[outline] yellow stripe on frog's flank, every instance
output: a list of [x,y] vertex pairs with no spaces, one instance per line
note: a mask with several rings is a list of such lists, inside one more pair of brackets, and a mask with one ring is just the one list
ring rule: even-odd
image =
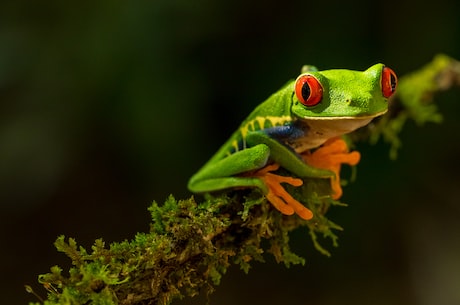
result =
[[[238,142],[236,139],[232,141],[232,147],[234,151],[238,151],[239,149]],[[230,152],[229,154],[231,154]]]
[[287,115],[285,116],[269,116],[265,117],[265,122],[263,123],[267,123],[267,120],[270,124],[271,122],[271,127],[276,126],[281,126],[285,124],[286,122],[290,122],[292,121],[292,117]]
[[292,121],[292,116],[259,116],[249,121],[243,126],[240,129],[241,137],[243,141],[243,149],[246,148],[246,144],[245,139],[249,131],[254,131],[263,129],[276,126],[281,126],[288,122]]

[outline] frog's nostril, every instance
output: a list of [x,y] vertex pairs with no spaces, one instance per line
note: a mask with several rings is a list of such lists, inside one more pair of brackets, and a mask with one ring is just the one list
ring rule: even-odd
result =
[[363,108],[368,106],[368,102],[364,100],[360,99],[349,99],[351,100],[347,100],[347,104],[351,107],[354,107]]

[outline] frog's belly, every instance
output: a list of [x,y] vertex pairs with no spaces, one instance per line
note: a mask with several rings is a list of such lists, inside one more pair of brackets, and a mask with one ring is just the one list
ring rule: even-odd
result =
[[297,153],[301,153],[307,150],[318,147],[331,138],[340,136],[351,132],[359,128],[368,124],[374,117],[368,117],[364,118],[342,118],[311,120],[302,120],[302,122],[305,126],[305,136],[288,142],[287,144],[293,148]]

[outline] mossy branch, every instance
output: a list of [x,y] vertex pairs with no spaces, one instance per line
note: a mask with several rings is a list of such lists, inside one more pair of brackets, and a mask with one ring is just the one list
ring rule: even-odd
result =
[[[132,240],[113,243],[107,246],[102,239],[96,240],[90,251],[78,245],[74,239],[61,236],[55,242],[56,248],[71,258],[72,266],[67,273],[57,266],[52,267],[49,273],[39,276],[39,281],[48,292],[47,299],[35,304],[170,304],[174,299],[198,294],[204,290],[209,294],[220,281],[230,265],[235,264],[247,273],[253,261],[264,261],[263,253],[268,252],[287,266],[305,263],[304,259],[291,251],[289,244],[289,233],[300,227],[306,227],[317,250],[326,255],[331,255],[320,243],[320,236],[337,246],[336,231],[341,230],[339,226],[327,218],[326,214],[330,207],[345,205],[332,199],[329,181],[322,179],[308,179],[303,186],[289,189],[293,196],[300,198],[314,214],[314,219],[307,221],[295,216],[285,216],[274,209],[257,190],[232,191],[215,195],[197,203],[193,197],[185,200],[177,200],[171,195],[162,206],[154,202],[149,208],[152,220],[149,233],[137,233]],[[352,135],[350,139],[354,141],[365,139],[375,142],[381,137],[391,144],[391,155],[395,156],[401,144],[398,135],[407,119],[411,119],[420,124],[427,122],[441,122],[441,117],[432,101],[434,92],[447,89],[454,84],[460,84],[460,63],[444,55],[439,55],[425,67],[400,79],[398,91],[391,103],[390,113],[368,127]],[[27,291],[36,294],[28,285]]]

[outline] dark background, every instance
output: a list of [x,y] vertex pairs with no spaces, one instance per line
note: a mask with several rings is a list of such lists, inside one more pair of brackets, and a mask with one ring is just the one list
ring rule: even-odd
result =
[[[53,242],[60,233],[74,238],[88,248],[95,238],[102,237],[108,242],[130,239],[138,231],[148,231],[149,215],[146,209],[152,200],[163,201],[171,192],[178,198],[187,198],[186,181],[210,156],[254,107],[299,72],[301,64],[314,64],[321,69],[336,68],[364,69],[377,62],[383,62],[402,75],[428,62],[439,51],[460,59],[460,2],[452,0],[422,1],[389,0],[385,1],[256,1],[168,0],[125,2],[121,1],[7,1],[0,3],[0,265],[1,275],[0,296],[2,304],[25,304],[36,299],[24,291],[23,284],[31,284],[39,294],[46,294],[36,283],[37,276],[56,264],[69,268],[69,260],[54,249]],[[447,305],[460,304],[460,208],[459,197],[460,141],[458,116],[460,93],[458,89],[436,96],[446,120],[443,125],[429,124],[420,128],[410,123],[402,134],[403,147],[396,162],[388,159],[388,144],[360,145],[363,157],[358,169],[358,180],[345,189],[344,200],[350,207],[333,209],[329,216],[346,230],[340,234],[340,248],[334,249],[326,242],[333,255],[329,259],[316,252],[306,231],[295,231],[291,247],[307,258],[307,265],[286,268],[267,256],[267,264],[258,264],[246,275],[235,267],[230,270],[211,299],[211,304],[343,304],[388,304]],[[175,302],[179,304],[203,304],[204,297]]]

